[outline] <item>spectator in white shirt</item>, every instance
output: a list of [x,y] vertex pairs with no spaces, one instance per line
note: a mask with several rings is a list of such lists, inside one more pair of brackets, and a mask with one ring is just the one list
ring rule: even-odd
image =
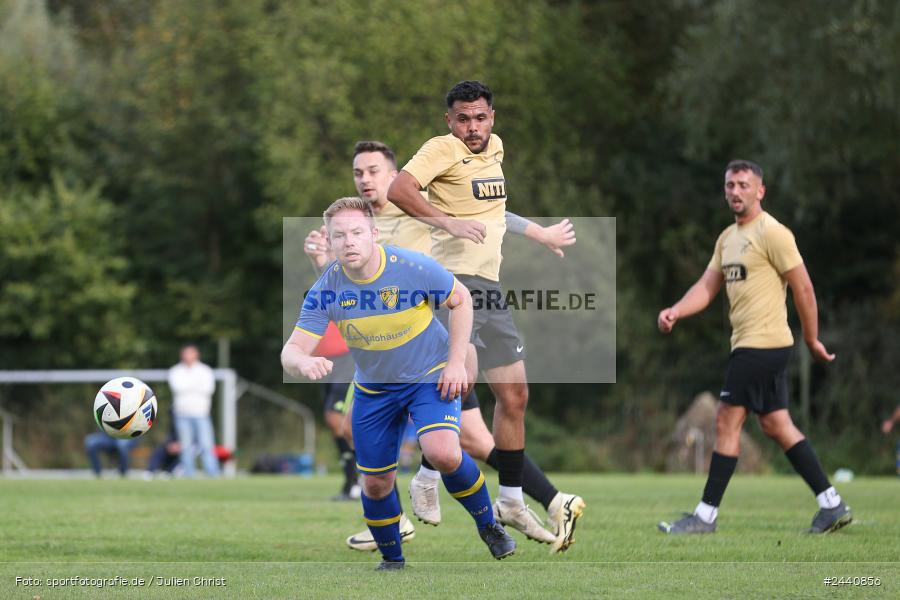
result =
[[210,476],[218,476],[220,472],[218,461],[214,453],[214,434],[210,414],[213,394],[215,390],[215,379],[211,367],[199,361],[200,355],[196,345],[183,346],[180,354],[181,362],[169,369],[168,382],[173,395],[173,407],[176,429],[181,448],[181,460],[185,477],[193,477],[195,473],[195,460],[198,446],[204,470]]

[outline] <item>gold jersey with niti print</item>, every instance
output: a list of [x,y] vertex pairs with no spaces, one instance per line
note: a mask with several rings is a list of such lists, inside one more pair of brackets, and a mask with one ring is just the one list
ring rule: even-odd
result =
[[432,246],[431,233],[431,227],[425,223],[406,214],[391,202],[386,202],[384,206],[376,213],[375,220],[378,231],[378,240],[380,244],[385,245],[397,246],[430,255]]
[[499,281],[502,242],[506,229],[505,216],[507,195],[506,184],[502,169],[504,154],[502,140],[492,133],[485,149],[479,153],[472,153],[466,145],[452,134],[429,139],[403,168],[417,180],[420,185],[427,189],[429,202],[444,213],[457,218],[478,220],[486,226],[486,236],[483,245],[468,240],[454,237],[442,229],[432,228],[432,256],[453,274],[479,276],[492,281]]
[[732,328],[731,348],[779,348],[793,345],[793,337],[787,321],[786,292],[787,283],[782,274],[803,263],[792,232],[768,213],[764,212],[745,225],[733,224],[722,232],[716,243],[714,252],[707,268],[723,274],[730,306],[729,315]]

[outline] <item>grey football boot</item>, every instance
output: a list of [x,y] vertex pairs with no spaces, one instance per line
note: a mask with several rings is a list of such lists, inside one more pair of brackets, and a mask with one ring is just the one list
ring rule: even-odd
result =
[[850,509],[842,500],[837,507],[829,509],[820,509],[814,516],[811,526],[807,532],[813,534],[820,534],[833,532],[838,530],[852,522],[852,514]]
[[684,513],[683,517],[671,524],[665,522],[661,522],[656,526],[661,532],[669,534],[695,534],[714,533],[716,529],[716,521],[709,523],[704,521],[694,514]]

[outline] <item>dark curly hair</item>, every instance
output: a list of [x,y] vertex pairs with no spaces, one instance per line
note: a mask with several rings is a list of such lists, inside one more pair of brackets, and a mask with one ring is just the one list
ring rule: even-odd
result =
[[493,94],[489,87],[479,81],[473,80],[466,80],[458,83],[447,93],[446,100],[447,107],[451,109],[455,101],[470,102],[474,102],[480,98],[484,98],[489,106],[493,107]]

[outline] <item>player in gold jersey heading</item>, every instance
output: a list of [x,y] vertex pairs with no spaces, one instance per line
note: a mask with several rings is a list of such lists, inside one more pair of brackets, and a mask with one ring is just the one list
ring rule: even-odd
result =
[[[502,243],[506,227],[507,186],[503,172],[504,148],[501,139],[492,133],[494,121],[493,92],[479,81],[462,81],[447,93],[445,119],[451,133],[428,140],[395,178],[388,191],[388,199],[404,212],[432,226],[432,256],[477,295],[503,297],[499,276]],[[497,400],[493,422],[493,430],[501,489],[494,509],[502,523],[506,514],[524,515],[525,507],[522,493],[525,438],[524,417],[528,399],[528,388],[524,363],[525,348],[507,307],[488,306],[476,311],[471,338],[477,352],[478,365]],[[564,528],[558,531],[555,546],[564,549],[569,544],[576,519],[583,513],[584,501],[576,495],[569,495],[558,508]],[[428,202],[419,193],[427,188]]]

